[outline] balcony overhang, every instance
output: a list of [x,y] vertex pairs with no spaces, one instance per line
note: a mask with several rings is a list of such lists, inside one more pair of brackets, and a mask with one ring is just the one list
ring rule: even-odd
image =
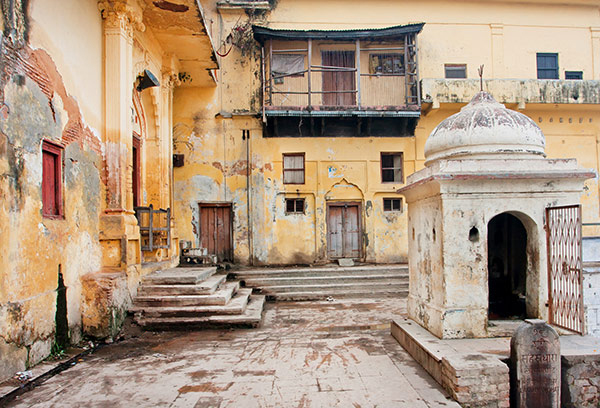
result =
[[206,87],[217,85],[212,71],[219,68],[212,39],[206,25],[202,6],[198,0],[178,0],[177,2],[149,0],[142,0],[143,8],[143,22],[152,32],[166,55],[173,55],[179,61],[179,70],[183,79],[182,86]]
[[383,28],[342,30],[303,30],[275,29],[259,26],[253,26],[254,38],[263,45],[266,40],[286,40],[290,41],[311,39],[316,40],[350,41],[363,40],[389,40],[402,38],[408,34],[417,34],[421,32],[425,23],[416,23],[414,24],[401,25]]
[[[492,94],[497,101],[506,104],[516,104],[523,110],[527,104],[570,104],[595,106],[600,108],[600,80],[549,80],[527,79],[491,79],[483,81],[483,89]],[[424,78],[421,82],[424,109],[436,109],[442,104],[466,104],[480,89],[480,81],[476,79],[440,79]]]
[[390,118],[403,118],[416,118],[420,117],[421,113],[419,110],[404,110],[400,111],[396,110],[358,110],[354,109],[338,110],[313,110],[289,109],[266,109],[264,114],[268,117],[312,117],[316,118],[321,117],[362,117],[381,118],[385,117]]

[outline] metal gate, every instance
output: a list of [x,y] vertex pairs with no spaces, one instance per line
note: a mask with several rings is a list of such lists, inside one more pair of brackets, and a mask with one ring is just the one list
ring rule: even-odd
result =
[[563,328],[582,334],[584,330],[584,315],[582,285],[582,248],[581,205],[546,208],[546,225],[548,256],[549,300],[550,323]]

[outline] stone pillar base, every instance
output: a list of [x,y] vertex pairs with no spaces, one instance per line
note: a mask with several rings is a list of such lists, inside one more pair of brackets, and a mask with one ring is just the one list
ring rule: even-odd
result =
[[82,316],[83,330],[87,335],[98,338],[114,338],[118,333],[125,319],[127,311],[131,303],[131,297],[128,289],[127,280],[127,276],[125,272],[111,272],[110,271],[86,274],[82,278],[82,289],[83,293]]

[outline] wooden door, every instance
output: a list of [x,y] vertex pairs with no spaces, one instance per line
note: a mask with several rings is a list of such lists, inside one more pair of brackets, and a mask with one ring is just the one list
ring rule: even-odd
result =
[[209,255],[216,255],[218,262],[227,261],[233,261],[232,240],[231,204],[200,204],[200,247],[206,248]]
[[361,257],[361,225],[359,216],[360,212],[360,206],[355,203],[343,203],[339,204],[329,204],[328,209],[328,217],[327,221],[328,229],[328,254],[330,259],[349,258],[356,259]]
[[[354,92],[334,93],[330,93],[333,91],[354,91],[356,88],[356,73],[352,71],[339,72],[323,72],[323,100],[323,105],[330,106],[352,106],[356,105],[356,95]],[[355,51],[322,51],[322,66],[330,67],[355,68]]]

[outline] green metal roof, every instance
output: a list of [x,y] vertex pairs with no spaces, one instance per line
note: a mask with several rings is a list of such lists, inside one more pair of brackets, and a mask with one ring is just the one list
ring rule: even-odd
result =
[[401,37],[407,34],[413,33],[417,34],[420,33],[425,23],[418,23],[414,24],[401,25],[383,28],[367,29],[331,30],[301,30],[275,29],[253,25],[254,38],[262,44],[266,40],[305,40],[309,39],[318,40],[337,40],[344,41],[360,39],[389,39],[397,37]]

